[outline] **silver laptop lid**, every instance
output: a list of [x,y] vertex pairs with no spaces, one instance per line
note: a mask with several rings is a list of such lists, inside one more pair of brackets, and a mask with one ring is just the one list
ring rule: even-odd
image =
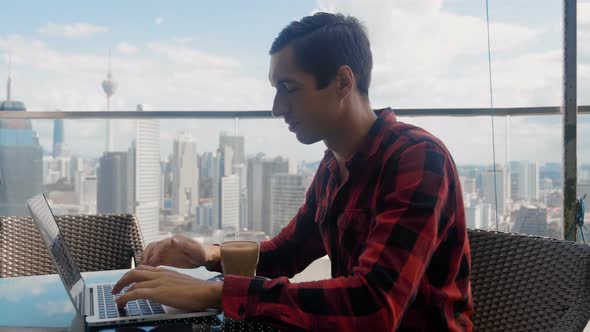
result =
[[27,201],[28,208],[51,257],[63,283],[79,316],[84,318],[84,294],[86,286],[82,277],[79,269],[73,258],[59,229],[49,205],[44,194],[38,194]]

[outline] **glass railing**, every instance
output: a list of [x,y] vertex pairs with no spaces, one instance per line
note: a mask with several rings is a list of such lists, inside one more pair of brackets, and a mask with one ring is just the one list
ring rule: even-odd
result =
[[[272,118],[269,111],[245,112],[145,112],[8,112],[0,113],[0,215],[28,215],[24,201],[40,191],[45,192],[56,214],[97,213],[136,213],[147,243],[179,232],[206,242],[217,242],[222,238],[247,238],[261,240],[274,236],[289,222],[303,202],[305,194],[325,149],[324,144],[303,145],[288,131],[282,119]],[[447,145],[457,165],[463,190],[468,227],[500,230],[562,238],[562,126],[558,108],[495,109],[493,151],[490,110],[480,109],[396,110],[400,121],[412,123],[431,131]],[[587,138],[579,134],[579,151],[578,194],[590,192],[590,166],[583,156]],[[583,133],[585,115],[580,115],[580,133]],[[107,136],[107,125],[111,128],[110,140]],[[588,107],[580,107],[581,113],[588,112]]]

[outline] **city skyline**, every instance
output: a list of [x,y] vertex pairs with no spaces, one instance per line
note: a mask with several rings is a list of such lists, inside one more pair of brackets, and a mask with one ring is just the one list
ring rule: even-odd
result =
[[[5,62],[0,67],[0,77],[7,77],[9,57],[12,61],[13,97],[26,102],[31,111],[100,111],[106,109],[105,96],[99,84],[108,68],[108,50],[112,48],[112,68],[120,88],[112,98],[112,110],[133,110],[137,104],[145,104],[145,110],[238,110],[271,109],[273,89],[267,81],[270,44],[280,29],[293,20],[320,10],[349,13],[366,23],[373,48],[374,66],[370,95],[373,107],[418,108],[489,107],[485,11],[481,3],[464,0],[429,0],[410,5],[404,1],[376,1],[361,2],[332,0],[302,1],[285,3],[268,1],[199,3],[176,1],[167,6],[145,6],[133,1],[118,5],[117,14],[107,10],[109,1],[93,6],[75,6],[58,0],[50,5],[27,6],[27,0],[6,8],[6,26],[0,34],[0,56]],[[526,0],[491,2],[490,7],[494,99],[496,107],[555,106],[561,105],[561,3],[548,0],[541,0],[532,8]],[[424,127],[446,143],[458,164],[492,163],[490,118],[429,117],[400,119]],[[511,160],[559,161],[561,154],[560,116],[543,117],[511,117]],[[271,156],[283,155],[284,149],[295,159],[313,161],[322,156],[323,143],[303,147],[280,120],[244,120],[235,134],[247,137],[248,151],[261,151]],[[178,131],[190,131],[205,149],[211,152],[217,142],[208,142],[207,137],[216,136],[216,127],[233,130],[233,121],[199,121],[170,121],[161,123],[163,142],[171,142]],[[578,60],[578,90],[587,92],[590,84],[590,19],[590,1],[579,1],[578,16],[579,55]],[[105,127],[101,121],[74,121],[66,124],[66,131],[73,136],[73,150],[102,152]],[[134,135],[131,122],[115,120],[117,140],[127,146]],[[504,118],[496,118],[496,142],[499,157],[504,155],[503,144],[506,129]],[[34,121],[44,149],[49,147],[51,122]],[[579,160],[590,163],[590,136],[581,134]],[[582,115],[578,123],[580,133],[590,132],[590,116]],[[578,104],[590,104],[590,95],[579,92]],[[224,19],[230,12],[241,12],[228,25]],[[176,6],[186,8],[182,13],[170,9]],[[182,14],[191,11],[197,19]]]
[[[244,18],[207,34],[189,29],[190,23],[172,13],[154,13],[136,18],[137,24],[122,25],[127,6],[110,22],[98,9],[94,15],[70,16],[53,12],[44,17],[33,16],[25,27],[19,21],[0,34],[0,54],[8,64],[6,87],[8,109],[25,109],[23,102],[31,106],[29,111],[131,110],[137,105],[137,111],[168,110],[243,110],[271,108],[273,90],[266,81],[269,43],[287,22],[317,11],[345,11],[367,23],[375,61],[370,97],[373,107],[419,108],[487,107],[489,98],[483,11],[466,0],[432,0],[410,5],[377,0],[364,3],[334,0],[301,1],[282,11],[269,4],[235,5],[257,18],[256,10],[277,9],[273,18],[243,31],[259,31],[255,36],[241,35],[235,29]],[[235,230],[246,228],[272,235],[287,222],[306,188],[325,148],[321,141],[311,146],[300,144],[280,119],[116,120],[27,120],[26,134],[36,155],[41,155],[42,184],[59,211],[91,211],[141,214],[140,222],[150,240],[155,238],[154,231],[196,229],[205,227]],[[539,232],[555,232],[561,189],[561,125],[557,116],[495,118],[495,133],[491,132],[490,117],[433,117],[423,118],[403,117],[399,119],[425,128],[445,142],[458,164],[465,188],[466,211],[470,225],[512,227]],[[497,106],[549,106],[561,103],[559,81],[561,65],[559,16],[551,10],[555,4],[547,0],[525,19],[515,19],[514,12],[531,10],[520,0],[491,8],[494,88]],[[590,137],[590,116],[581,115],[579,121],[579,193],[590,189]],[[590,43],[581,43],[578,68],[579,90],[583,92],[590,82]],[[590,1],[582,1],[579,7],[579,38],[590,39]],[[227,14],[223,8],[196,3],[195,8],[210,10],[211,16]],[[16,136],[6,129],[2,133],[5,152]],[[580,93],[578,103],[590,103],[589,95]],[[298,174],[292,163],[306,168],[306,174]],[[31,182],[28,191],[40,186]],[[237,42],[227,44],[228,37]]]

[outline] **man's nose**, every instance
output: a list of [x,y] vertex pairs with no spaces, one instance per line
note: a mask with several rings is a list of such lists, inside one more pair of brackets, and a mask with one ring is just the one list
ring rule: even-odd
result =
[[272,113],[273,117],[281,117],[285,115],[288,111],[288,108],[284,101],[279,98],[276,94],[273,102]]

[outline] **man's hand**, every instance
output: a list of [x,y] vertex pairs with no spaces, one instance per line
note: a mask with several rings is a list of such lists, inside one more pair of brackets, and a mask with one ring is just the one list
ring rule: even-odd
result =
[[217,247],[204,245],[197,241],[181,235],[174,235],[174,236],[163,240],[151,243],[145,248],[142,258],[142,265],[155,266],[166,265],[181,268],[195,268],[212,262],[219,259],[219,250]]
[[116,300],[118,307],[123,308],[129,300],[144,299],[153,300],[165,305],[179,309],[193,312],[196,311],[202,311],[209,308],[216,309],[221,309],[221,300],[223,283],[219,282],[207,282],[172,270],[141,265],[125,274],[113,288],[113,294],[119,293],[122,289],[128,285],[133,284],[127,291]]

